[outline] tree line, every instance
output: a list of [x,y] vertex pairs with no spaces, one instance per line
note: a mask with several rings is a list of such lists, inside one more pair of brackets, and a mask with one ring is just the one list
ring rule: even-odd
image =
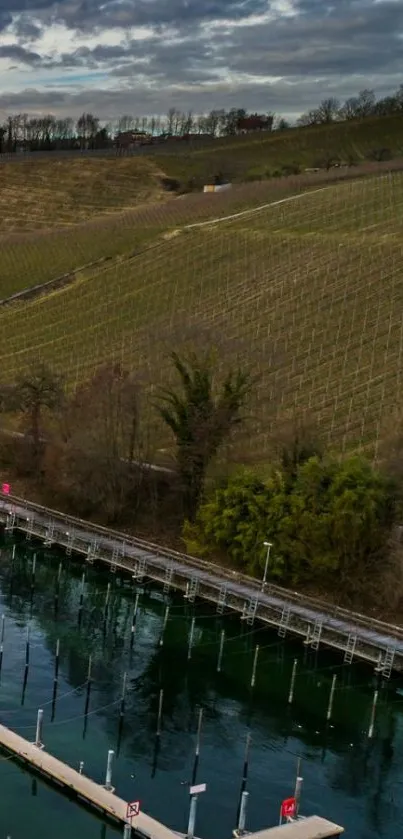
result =
[[[151,462],[153,449],[148,445],[148,424],[155,432],[155,423],[142,417],[142,387],[136,375],[119,364],[105,364],[88,380],[69,392],[62,378],[43,362],[37,362],[14,382],[0,386],[0,411],[3,416],[0,452],[0,464],[4,479],[34,481],[44,502],[87,517],[95,516],[106,524],[144,526],[145,521],[154,534],[167,519],[190,553],[223,559],[242,571],[262,577],[268,541],[272,544],[268,577],[283,584],[337,591],[349,602],[363,604],[379,602],[380,593],[392,607],[401,596],[401,551],[395,537],[395,524],[401,510],[401,476],[387,464],[377,468],[363,456],[338,457],[326,450],[313,430],[297,422],[279,433],[266,477],[253,470],[238,467],[227,460],[221,469],[214,468],[218,457],[239,427],[247,425],[246,410],[255,382],[251,375],[238,367],[226,371],[219,379],[211,356],[171,354],[176,383],[155,393],[152,404],[154,415],[171,436],[175,453],[171,468],[160,468]],[[3,431],[8,418],[18,418],[18,431]],[[393,465],[400,461],[393,450]]]
[[273,129],[280,131],[299,127],[361,119],[372,116],[386,116],[403,113],[403,83],[397,91],[388,96],[377,99],[373,90],[366,89],[342,103],[335,97],[325,98],[317,107],[300,116],[294,125],[280,116],[275,117],[272,112],[258,115],[252,114],[243,108],[213,109],[208,113],[198,115],[191,111],[187,112],[171,107],[165,116],[147,116],[124,114],[113,123],[104,124],[100,118],[90,113],[84,113],[76,120],[69,116],[57,118],[51,114],[31,117],[27,114],[11,114],[0,127],[0,153],[13,153],[20,148],[32,151],[41,151],[83,149],[104,149],[113,147],[115,135],[126,131],[145,132],[154,137],[178,137],[193,134],[213,137],[228,136],[236,134],[238,121],[251,116],[274,117]]

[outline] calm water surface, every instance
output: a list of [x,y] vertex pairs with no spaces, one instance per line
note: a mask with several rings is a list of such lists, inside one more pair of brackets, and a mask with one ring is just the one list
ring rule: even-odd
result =
[[[171,596],[169,622],[160,645],[167,598],[158,588],[141,593],[134,642],[130,648],[131,627],[136,590],[130,582],[87,566],[81,627],[78,622],[83,565],[53,550],[45,551],[24,540],[19,543],[12,563],[11,541],[3,541],[0,568],[0,611],[5,614],[5,636],[0,688],[0,721],[25,737],[34,741],[37,708],[44,708],[44,742],[48,750],[76,768],[83,760],[85,774],[104,783],[107,750],[116,750],[112,780],[121,798],[142,800],[142,809],[179,831],[186,831],[189,800],[187,785],[192,776],[199,707],[204,712],[198,782],[207,782],[207,791],[198,801],[197,834],[205,839],[229,839],[235,825],[247,733],[251,734],[248,829],[254,830],[278,823],[279,802],[293,792],[298,757],[304,780],[301,812],[320,814],[340,822],[353,839],[396,839],[403,828],[403,688],[397,678],[381,690],[373,740],[367,738],[375,679],[370,667],[344,665],[338,654],[307,652],[301,643],[280,640],[275,632],[243,625],[236,616],[219,616],[205,604],[187,605],[182,596]],[[21,768],[0,754],[0,839],[73,839],[111,839],[122,834]],[[56,640],[60,639],[60,665],[57,701],[51,710]],[[155,748],[159,689],[164,691],[162,736],[159,750]],[[326,725],[326,711],[333,673],[338,676],[332,723]],[[119,737],[119,716],[123,672],[128,672],[124,726]],[[84,716],[88,659],[91,653],[93,679],[88,716]],[[299,658],[293,705],[287,703],[293,658]],[[221,629],[226,633],[221,674],[216,671]],[[250,688],[255,647],[260,645],[255,690]],[[60,561],[62,568],[58,612],[55,618],[55,584]],[[27,625],[30,631],[28,679],[24,690]],[[188,642],[193,615],[196,619],[192,652],[188,659]],[[112,585],[106,622],[104,612],[108,581]],[[32,560],[37,551],[35,585],[32,591]]]

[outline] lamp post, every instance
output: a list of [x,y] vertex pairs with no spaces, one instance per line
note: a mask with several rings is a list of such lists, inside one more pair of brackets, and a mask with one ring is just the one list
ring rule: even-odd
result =
[[261,591],[264,591],[265,585],[266,587],[266,582],[268,570],[270,555],[270,551],[272,546],[272,542],[264,541],[264,546],[267,547],[267,551],[264,572],[262,582]]

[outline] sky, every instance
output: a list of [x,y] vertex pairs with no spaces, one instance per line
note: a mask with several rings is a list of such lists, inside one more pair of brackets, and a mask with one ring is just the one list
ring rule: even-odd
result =
[[403,82],[403,0],[0,0],[0,119],[10,113],[70,115],[76,118],[85,110],[109,122],[126,113],[134,116],[163,115],[171,107],[200,114],[215,108],[243,107],[250,111],[271,112],[292,120],[331,95],[343,100],[365,88],[373,88],[378,96],[388,95]]

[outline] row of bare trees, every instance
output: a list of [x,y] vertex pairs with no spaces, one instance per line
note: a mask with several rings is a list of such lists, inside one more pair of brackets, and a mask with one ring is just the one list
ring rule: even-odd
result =
[[365,89],[359,92],[357,96],[348,98],[343,104],[335,96],[324,99],[317,108],[311,110],[300,117],[297,122],[297,126],[305,126],[330,123],[337,121],[345,121],[361,119],[372,116],[386,116],[396,114],[403,114],[403,83],[397,91],[389,96],[377,100],[374,91],[370,89]]
[[137,377],[120,365],[107,365],[100,368],[89,381],[82,384],[72,393],[68,393],[60,376],[44,363],[38,362],[12,384],[0,387],[0,409],[4,415],[20,417],[19,431],[3,435],[2,458],[18,471],[26,474],[41,475],[51,492],[67,500],[76,509],[89,514],[101,510],[109,521],[117,519],[128,506],[133,510],[142,503],[141,494],[152,482],[154,491],[159,478],[174,484],[180,504],[180,514],[190,520],[194,519],[202,497],[209,467],[233,429],[242,422],[242,410],[252,383],[248,375],[239,369],[231,370],[216,388],[213,365],[209,356],[182,358],[174,352],[172,359],[178,382],[177,386],[159,391],[153,406],[156,415],[169,430],[175,442],[176,458],[172,469],[159,469],[147,462],[154,454],[147,443],[147,430],[141,414],[142,394]]
[[[190,111],[182,111],[172,107],[165,116],[144,116],[124,114],[113,123],[103,124],[100,118],[90,113],[84,113],[76,120],[70,117],[57,118],[51,114],[31,117],[27,114],[17,114],[9,116],[4,124],[0,126],[0,153],[11,153],[20,149],[34,151],[40,150],[103,149],[112,147],[115,135],[126,131],[145,132],[153,136],[183,136],[194,134],[216,137],[235,134],[238,122],[251,114],[243,108],[221,109],[212,109],[209,113],[198,115]],[[366,89],[342,103],[334,97],[325,98],[317,107],[302,115],[296,123],[297,127],[358,119],[376,115],[381,116],[403,113],[403,83],[396,92],[378,100],[373,90]],[[279,117],[274,120],[274,129],[283,130],[293,127],[284,119]]]
[[124,113],[115,123],[102,124],[100,118],[90,113],[83,113],[76,121],[69,117],[57,118],[50,114],[39,117],[31,117],[27,114],[16,114],[8,117],[5,123],[0,126],[0,153],[11,153],[20,149],[34,151],[42,150],[97,149],[112,147],[115,135],[129,131],[147,133],[153,136],[185,136],[191,134],[208,135],[213,137],[234,134],[239,120],[250,115],[245,109],[235,108],[228,111],[222,110],[212,110],[208,115],[196,115],[189,111],[185,112],[170,107],[166,116],[136,116]]

